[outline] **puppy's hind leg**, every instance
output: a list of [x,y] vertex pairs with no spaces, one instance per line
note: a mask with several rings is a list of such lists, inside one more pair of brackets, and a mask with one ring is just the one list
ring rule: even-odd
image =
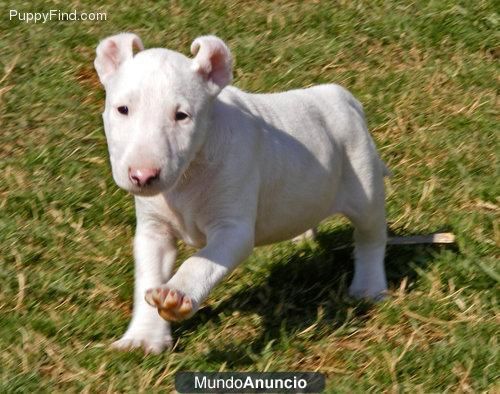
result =
[[384,220],[383,225],[373,222],[369,225],[358,223],[355,227],[354,237],[355,243],[355,247],[354,276],[348,292],[352,297],[359,298],[379,299],[383,298],[387,290],[387,284],[384,264],[384,260],[386,241],[386,229]]
[[387,237],[383,183],[383,178],[381,177],[371,184],[371,193],[367,195],[366,190],[359,184],[349,203],[349,207],[344,212],[353,224],[355,228],[354,233],[354,276],[348,292],[352,297],[359,298],[379,299],[383,298],[387,290],[387,284],[384,264],[384,260]]

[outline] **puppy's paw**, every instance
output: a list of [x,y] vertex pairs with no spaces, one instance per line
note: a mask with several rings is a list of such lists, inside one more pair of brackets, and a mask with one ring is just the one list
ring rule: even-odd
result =
[[349,289],[349,296],[356,299],[360,300],[381,301],[387,298],[387,287],[383,285],[375,287],[366,287],[358,286],[356,287],[352,285]]
[[195,313],[197,308],[192,299],[181,292],[167,287],[156,288],[147,290],[145,296],[146,302],[152,306],[157,308],[160,316],[167,321],[180,321],[189,318]]
[[173,344],[172,337],[169,335],[162,336],[157,338],[153,335],[144,333],[145,334],[126,334],[120,339],[111,344],[111,348],[115,350],[126,351],[137,349],[142,349],[147,354],[159,354],[167,349],[171,349]]

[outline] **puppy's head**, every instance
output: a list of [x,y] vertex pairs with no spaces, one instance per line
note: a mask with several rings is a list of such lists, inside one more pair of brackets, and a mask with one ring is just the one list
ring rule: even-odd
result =
[[103,119],[114,179],[119,186],[136,195],[154,195],[171,188],[186,169],[205,141],[210,121],[210,110],[213,100],[232,79],[232,60],[230,52],[225,43],[215,36],[201,36],[191,44],[192,59],[177,52],[165,49],[155,49],[143,50],[143,45],[139,37],[130,33],[122,33],[105,39],[98,45],[94,64],[100,79],[106,91],[106,103]]

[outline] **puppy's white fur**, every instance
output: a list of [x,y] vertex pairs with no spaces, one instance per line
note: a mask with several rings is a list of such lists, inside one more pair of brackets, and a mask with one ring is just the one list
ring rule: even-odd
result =
[[[361,105],[348,91],[337,85],[326,85],[274,94],[249,94],[230,85],[232,62],[230,51],[221,40],[213,36],[198,37],[192,44],[193,59],[168,49],[149,49],[133,54],[133,47],[142,50],[142,42],[135,34],[123,33],[106,39],[98,45],[95,67],[106,90],[106,105],[103,117],[114,179],[119,186],[135,195],[137,226],[134,247],[136,274],[133,317],[126,334],[114,345],[119,348],[142,347],[149,352],[161,352],[171,341],[169,325],[144,300],[145,290],[165,285],[190,297],[196,310],[217,283],[252,252],[253,247],[293,238],[318,224],[321,220],[338,213],[347,216],[355,226],[355,275],[349,291],[353,296],[377,298],[386,291],[386,281],[383,264],[386,239],[383,178],[385,170],[367,129]],[[141,188],[129,179],[130,168],[154,168],[160,170],[158,179]],[[201,250],[184,262],[172,277],[172,269],[176,256],[176,243],[179,239]],[[188,119],[176,120],[176,112],[188,114]],[[116,109],[127,106],[128,114],[124,115]]]

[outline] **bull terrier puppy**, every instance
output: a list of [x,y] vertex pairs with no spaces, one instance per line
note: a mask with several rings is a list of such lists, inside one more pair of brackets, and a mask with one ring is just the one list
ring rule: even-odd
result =
[[[383,179],[386,169],[368,132],[361,104],[344,88],[333,84],[272,94],[251,94],[229,85],[232,78],[232,56],[226,44],[215,36],[198,36],[191,45],[192,59],[169,49],[144,49],[139,36],[123,32],[105,39],[96,48],[95,68],[106,92],[106,102],[103,118],[113,176],[117,185],[134,195],[137,221],[134,244],[135,282],[133,316],[125,335],[112,345],[117,349],[143,348],[146,352],[159,353],[172,344],[169,322],[183,320],[193,315],[215,285],[250,255],[254,247],[290,239],[303,233],[334,214],[344,214],[355,226],[355,274],[348,292],[355,297],[379,298],[387,289],[384,267],[386,232]],[[200,250],[187,259],[172,276],[177,239]]]

